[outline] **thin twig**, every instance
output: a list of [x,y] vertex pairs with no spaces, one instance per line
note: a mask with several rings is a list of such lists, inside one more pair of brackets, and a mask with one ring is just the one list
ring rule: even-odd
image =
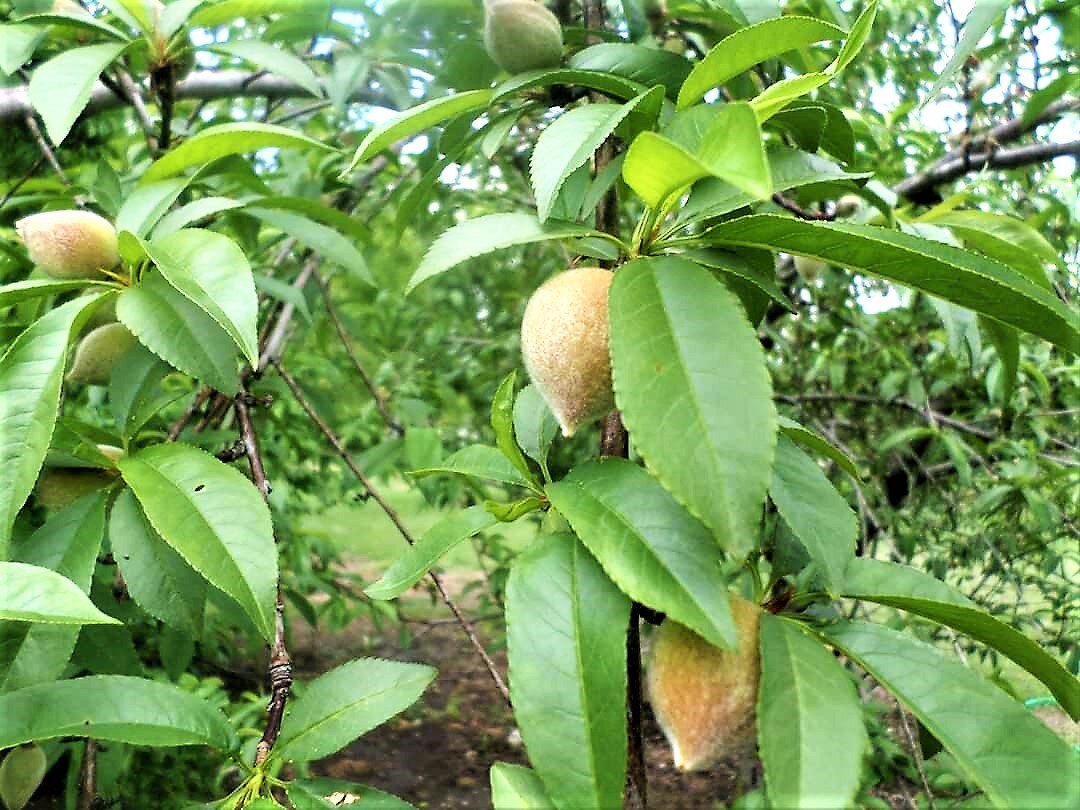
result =
[[167,438],[168,442],[173,442],[177,440],[184,429],[191,420],[214,391],[209,387],[205,387],[197,394],[183,414],[173,424],[168,431]]
[[[275,367],[301,407],[327,440],[352,473],[391,521],[405,541],[412,546],[416,540],[396,512],[357,464],[335,433],[316,411],[303,393],[296,381],[279,360],[274,360]],[[428,575],[442,600],[451,612],[479,656],[504,700],[510,705],[510,693],[504,681],[468,619],[463,615],[445,588],[441,579],[435,571],[429,571]]]
[[77,804],[77,810],[92,810],[95,805],[97,793],[97,743],[95,739],[89,737],[85,740],[83,757],[79,777],[79,790]]
[[797,217],[804,220],[815,221],[832,221],[836,219],[836,214],[835,210],[831,210],[823,212],[815,211],[804,208],[788,197],[778,192],[772,195],[772,201],[779,206],[792,213]]
[[153,133],[155,128],[151,117],[143,99],[141,89],[123,68],[117,67],[116,71],[117,79],[133,108],[143,130],[146,140],[151,152],[157,152],[158,144]]
[[26,173],[8,190],[0,201],[0,209],[1,211],[23,185],[31,178],[46,160],[46,154],[41,154]]
[[54,172],[65,186],[71,186],[70,181],[60,164],[53,150],[44,137],[33,114],[28,114],[24,120],[43,156],[49,163]]
[[[927,799],[930,810],[935,810],[934,796],[927,778],[920,746],[911,729],[905,709],[898,705],[899,715],[902,729],[912,753]],[[918,806],[913,803],[913,808]]]

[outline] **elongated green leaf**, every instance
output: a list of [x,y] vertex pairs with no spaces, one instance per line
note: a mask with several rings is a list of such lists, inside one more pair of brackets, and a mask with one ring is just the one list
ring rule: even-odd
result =
[[531,458],[539,464],[546,477],[550,480],[550,474],[547,467],[547,460],[551,445],[558,431],[557,421],[536,387],[530,384],[526,386],[519,392],[514,405],[513,416],[515,437],[522,450]]
[[556,810],[545,792],[543,784],[534,771],[524,767],[497,761],[490,769],[490,783],[494,810]]
[[169,545],[209,582],[237,601],[263,636],[268,640],[273,637],[277,576],[277,558],[269,510],[257,489],[242,473],[200,450],[180,444],[160,444],[119,460],[118,466],[125,480],[134,492],[150,524]]
[[775,215],[754,215],[725,222],[709,230],[709,237],[720,243],[748,245],[810,256],[904,284],[1037,335],[1073,353],[1080,353],[1080,316],[1054,296],[1025,277],[994,261],[952,246],[884,228],[846,223],[813,223]]
[[533,544],[513,565],[507,586],[506,605],[510,684],[515,716],[534,768],[556,807],[570,808],[620,807],[626,768],[626,682],[625,649],[630,602],[606,577],[598,564],[571,535],[549,535]]
[[422,665],[370,658],[352,660],[330,671],[308,684],[301,697],[291,702],[282,725],[281,734],[271,756],[282,760],[305,761],[319,759],[335,752],[353,740],[407,708],[418,699],[437,674],[433,668]]
[[333,148],[323,142],[303,135],[289,128],[275,125],[252,122],[213,125],[187,139],[152,164],[143,175],[142,182],[151,182],[174,176],[191,167],[200,166],[225,156],[252,152],[265,148],[303,148],[333,151]]
[[1045,265],[1061,265],[1062,261],[1056,250],[1038,231],[1022,220],[1010,216],[980,211],[947,211],[925,219],[930,223],[947,227],[967,244],[982,253],[1022,272],[1038,285],[1048,289],[1053,288],[1045,272]]
[[[214,26],[244,18],[250,18],[275,14],[292,14],[329,16],[332,6],[329,0],[217,0],[207,3],[192,15],[192,23],[201,26]],[[345,7],[345,3],[338,2],[338,7]]]
[[455,512],[432,527],[422,537],[391,565],[379,580],[364,590],[373,599],[388,600],[396,597],[415,584],[454,546],[481,531],[495,525],[498,521],[481,506],[474,506]]
[[765,769],[766,788],[773,807],[781,808],[851,808],[860,783],[863,756],[870,745],[855,684],[830,652],[792,623],[765,612],[761,617],[760,642],[762,672],[757,710],[759,748]]
[[46,35],[46,28],[22,23],[8,23],[0,26],[0,71],[8,77],[30,60],[34,52]]
[[19,17],[19,22],[29,24],[45,26],[53,26],[105,35],[111,39],[122,41],[126,43],[130,41],[130,37],[123,32],[103,21],[80,9],[67,12],[59,8],[45,13],[37,13]]
[[435,99],[416,106],[375,127],[360,144],[347,170],[352,170],[398,140],[410,137],[441,122],[468,112],[481,110],[488,105],[493,93],[490,89],[469,91]]
[[146,244],[146,251],[165,279],[178,291],[207,314],[232,337],[252,368],[258,365],[258,348],[257,325],[258,301],[250,266],[244,253],[237,244],[227,237],[212,231],[197,229],[184,229]]
[[695,65],[679,92],[678,105],[680,109],[688,107],[698,101],[709,91],[761,62],[789,51],[796,50],[820,41],[842,39],[845,31],[835,25],[809,17],[784,16],[766,20],[738,30],[726,37],[710,50],[702,60]]
[[1007,407],[1011,401],[1016,385],[1020,360],[1019,334],[1017,330],[986,316],[979,315],[978,322],[993,344],[1001,365],[1001,372],[997,382],[1002,404]]
[[924,100],[924,104],[934,98],[953,78],[968,57],[977,49],[979,41],[983,36],[1010,5],[1008,0],[976,0],[965,20],[959,42],[945,67],[939,72],[937,80]]
[[74,290],[87,289],[99,292],[104,292],[113,289],[120,289],[120,285],[110,282],[101,282],[83,279],[73,280],[29,279],[0,286],[0,308],[5,308],[27,300],[50,296]]
[[540,223],[549,218],[559,192],[569,175],[584,164],[631,112],[649,96],[650,90],[621,105],[601,103],[577,107],[562,115],[546,128],[537,141],[530,163],[530,176],[535,195]]
[[128,45],[111,43],[77,48],[63,52],[37,68],[31,77],[28,96],[33,107],[41,116],[50,139],[58,146],[66,137],[77,119],[89,101],[93,86],[101,72],[122,54]]
[[114,624],[119,622],[100,611],[74,582],[48,568],[21,563],[0,561],[0,620],[57,624]]
[[110,513],[109,528],[110,543],[118,566],[133,600],[148,613],[171,627],[196,638],[201,632],[206,593],[206,582],[153,530],[130,490],[124,490],[117,498]]
[[162,217],[153,231],[153,239],[159,239],[189,225],[210,217],[223,211],[242,208],[245,203],[226,197],[212,196],[198,199],[177,208]]
[[183,390],[163,389],[161,382],[172,370],[171,366],[140,344],[123,354],[114,367],[109,383],[109,402],[118,430],[123,438],[132,438],[158,410],[184,394]]
[[69,341],[85,320],[88,308],[95,303],[97,296],[83,296],[75,299],[51,311],[27,328],[10,346],[0,360],[0,558],[4,557],[14,520],[30,493],[46,455],[59,409],[60,393]]
[[820,435],[797,422],[781,415],[778,419],[778,425],[781,432],[793,441],[828,458],[858,482],[861,478],[853,460],[844,451],[837,447]]
[[491,416],[491,425],[495,434],[497,447],[516,469],[529,481],[535,477],[519,447],[514,434],[513,410],[515,385],[517,370],[508,375],[499,386],[492,401]]
[[930,575],[910,567],[877,560],[857,558],[849,562],[843,595],[896,607],[958,630],[999,651],[1044,683],[1052,692],[1061,706],[1074,720],[1080,720],[1080,681],[1037,644],[1003,622],[986,613],[959,592]]
[[626,43],[600,43],[586,48],[573,55],[568,62],[570,68],[614,74],[649,87],[664,86],[669,97],[674,99],[692,69],[692,64],[683,56],[660,49]]
[[877,0],[872,0],[864,8],[852,26],[841,50],[834,62],[827,67],[826,72],[836,74],[843,70],[854,60],[865,44],[875,20],[878,4]]
[[486,445],[469,445],[452,454],[436,466],[413,470],[409,474],[415,477],[422,477],[434,474],[445,473],[458,474],[527,487],[531,484],[497,448]]
[[825,638],[868,672],[900,701],[933,735],[951,753],[967,778],[979,786],[998,808],[1075,808],[1080,802],[1080,756],[1016,700],[954,658],[948,657],[929,645],[882,626],[850,622],[825,629]]
[[[96,493],[81,498],[55,514],[26,540],[13,546],[12,559],[29,564],[49,568],[71,581],[85,594],[89,592],[93,573],[105,528],[105,493]],[[60,678],[80,635],[80,627],[12,622],[0,622],[0,693]]]
[[334,807],[347,806],[339,803],[341,796],[353,797],[353,804],[358,804],[365,810],[417,810],[414,806],[395,796],[370,787],[341,780],[322,777],[290,780],[287,791],[295,810],[327,810]]
[[737,557],[748,552],[756,538],[771,471],[776,427],[770,382],[761,347],[736,298],[705,269],[685,259],[665,257],[631,261],[616,273],[609,297],[611,349],[616,400],[638,450],[663,484],[712,530],[721,546]]
[[297,239],[298,241],[372,285],[376,284],[363,255],[351,240],[333,228],[315,221],[303,215],[289,211],[268,209],[259,207],[245,207],[244,212],[275,228]]
[[117,231],[128,231],[138,237],[144,237],[174,203],[190,182],[190,178],[170,178],[170,179],[139,186],[127,195],[118,212],[115,224]]
[[465,221],[447,230],[436,239],[408,283],[407,292],[411,291],[424,281],[447,270],[468,259],[512,246],[550,240],[600,235],[593,229],[573,223],[552,222],[542,223],[533,215],[521,213],[488,215]]
[[530,89],[555,85],[586,87],[602,92],[614,98],[626,100],[632,99],[648,89],[640,83],[622,78],[603,71],[566,69],[559,68],[530,71],[516,75],[496,87],[490,103],[494,104]]
[[213,45],[212,50],[240,58],[272,73],[287,78],[317,97],[322,96],[322,89],[317,75],[302,59],[278,46],[252,39],[241,40]]
[[553,506],[569,521],[575,532],[619,588],[636,601],[665,614],[688,627],[716,646],[728,648],[736,644],[736,631],[729,606],[725,579],[721,573],[719,549],[704,526],[694,519],[660,484],[641,468],[625,460],[607,459],[578,467],[564,479],[546,488]]
[[771,85],[759,94],[750,102],[760,122],[764,122],[781,110],[792,101],[827,83],[833,76],[827,72],[815,72],[801,75],[779,81]]
[[792,312],[796,311],[791,302],[776,282],[774,264],[771,255],[763,253],[767,260],[767,270],[763,263],[755,263],[740,255],[730,252],[717,249],[692,249],[681,255],[701,265],[722,271],[747,282],[760,290],[779,305]]
[[207,745],[224,750],[233,748],[233,733],[224,715],[196,695],[168,684],[128,676],[93,676],[32,686],[0,696],[0,749],[30,742],[71,736],[162,747],[188,745]]
[[805,547],[812,560],[818,564],[830,593],[836,593],[842,586],[845,568],[854,556],[858,525],[856,516],[846,501],[836,490],[815,462],[801,450],[786,436],[781,436],[777,445],[769,494],[779,513]]
[[652,132],[643,132],[632,142],[623,165],[623,179],[647,205],[654,208],[658,207],[672,195],[702,178],[711,176],[711,171],[700,159],[681,146],[662,135]]
[[162,274],[154,272],[145,277],[140,285],[123,291],[118,298],[117,313],[119,320],[135,334],[142,344],[171,365],[223,392],[234,393],[239,387],[238,355],[235,341],[217,322],[168,283]]

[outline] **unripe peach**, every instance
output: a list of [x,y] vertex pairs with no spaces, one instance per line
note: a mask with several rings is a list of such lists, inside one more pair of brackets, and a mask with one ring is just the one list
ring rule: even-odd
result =
[[137,339],[122,323],[111,323],[94,329],[81,339],[76,348],[75,355],[66,379],[72,382],[96,385],[108,385],[115,364],[119,357],[135,346]]
[[521,329],[522,350],[528,373],[554,414],[566,437],[572,436],[577,427],[606,414],[614,408],[608,340],[609,323],[607,297],[613,275],[610,271],[596,267],[579,267],[557,274],[536,290],[526,308]]
[[758,645],[761,608],[741,597],[731,596],[731,606],[737,630],[738,647],[730,651],[713,646],[687,628],[667,619],[657,632],[652,645],[647,680],[649,697],[655,715],[671,746],[676,767],[686,771],[699,770],[723,758],[752,753],[755,745],[755,715],[760,673]]
[[817,258],[802,256],[795,256],[793,261],[796,270],[801,277],[808,282],[813,282],[827,266],[825,262]]
[[837,202],[835,208],[836,217],[849,217],[859,212],[866,204],[865,200],[860,196],[856,194],[847,194],[840,197]]
[[91,212],[78,210],[47,211],[16,221],[16,231],[26,245],[31,260],[47,274],[59,279],[94,278],[102,277],[102,271],[111,269],[120,262],[117,234],[113,225],[103,218]]
[[31,743],[12,749],[0,764],[0,803],[9,810],[21,810],[26,806],[41,783],[47,768],[47,759],[43,750],[35,744]]
[[100,469],[55,467],[43,470],[36,483],[34,491],[38,503],[50,512],[58,511],[84,496],[102,489],[115,481],[115,477]]
[[561,25],[553,13],[536,0],[486,0],[484,38],[486,48],[493,61],[506,71],[513,73],[558,66],[562,58],[563,46]]

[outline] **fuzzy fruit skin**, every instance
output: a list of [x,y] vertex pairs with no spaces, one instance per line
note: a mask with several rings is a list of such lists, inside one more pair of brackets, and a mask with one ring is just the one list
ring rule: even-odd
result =
[[738,647],[734,650],[723,650],[710,644],[687,628],[667,619],[656,633],[651,650],[647,681],[650,703],[672,749],[676,768],[686,771],[700,770],[723,758],[752,752],[756,743],[755,718],[760,673],[759,640],[760,607],[740,597],[731,596],[731,605],[738,634]]
[[97,385],[107,385],[111,377],[113,368],[118,358],[133,347],[137,341],[135,337],[122,323],[112,323],[98,327],[90,332],[78,343],[67,379],[72,382]]
[[816,258],[801,256],[794,256],[794,265],[797,272],[803,279],[809,282],[815,281],[823,269],[827,267],[826,263]]
[[557,274],[538,288],[529,301],[522,321],[521,334],[523,356],[528,373],[554,414],[565,437],[572,437],[578,426],[605,415],[614,408],[609,349],[608,293],[613,276],[612,272],[598,267],[579,267]]
[[553,13],[536,0],[488,0],[485,4],[484,42],[488,53],[494,62],[506,71],[514,74],[542,68],[555,67],[560,64],[563,52],[562,30],[560,23]]
[[43,470],[37,481],[34,492],[38,503],[49,512],[59,511],[84,496],[102,489],[115,481],[115,477],[99,469],[81,468],[68,468],[56,467]]
[[16,224],[17,233],[26,245],[31,260],[47,274],[58,279],[103,278],[102,270],[111,270],[120,262],[117,234],[113,225],[100,216],[91,212],[78,210],[65,210],[39,213],[19,220]]
[[43,750],[35,744],[31,743],[10,750],[0,765],[0,801],[9,810],[22,810],[40,785],[47,769],[47,759]]

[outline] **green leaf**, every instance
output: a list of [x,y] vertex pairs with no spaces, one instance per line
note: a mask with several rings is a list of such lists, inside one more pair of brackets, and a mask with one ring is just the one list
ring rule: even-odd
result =
[[876,15],[878,4],[877,0],[871,0],[863,10],[852,26],[843,47],[834,62],[826,68],[826,72],[834,75],[845,69],[855,58],[862,49],[871,31]]
[[621,806],[626,768],[626,635],[631,603],[605,576],[599,565],[572,536],[560,533],[536,541],[513,564],[506,590],[507,637],[511,691],[515,716],[532,764],[556,807],[601,808]]
[[241,122],[211,126],[190,137],[153,163],[143,174],[141,182],[151,182],[174,176],[193,166],[200,166],[222,157],[256,151],[266,148],[302,148],[334,151],[332,147],[319,140],[305,136],[291,129],[275,125],[252,122]]
[[300,762],[323,758],[339,750],[353,740],[404,710],[418,699],[437,674],[433,668],[423,665],[370,658],[352,660],[328,672],[308,684],[301,697],[289,703],[279,739],[272,752],[273,758]]
[[469,445],[457,451],[435,466],[410,471],[409,474],[417,478],[442,473],[458,474],[526,487],[534,488],[530,483],[499,449],[486,445]]
[[862,759],[870,747],[859,697],[851,678],[830,652],[791,622],[767,613],[762,614],[760,631],[761,673],[757,711],[759,749],[765,770],[766,789],[773,808],[800,808],[853,807],[861,779]]
[[836,593],[842,586],[845,568],[854,556],[859,521],[845,499],[839,494],[814,460],[809,457],[786,436],[781,436],[777,444],[769,494],[780,515],[799,539],[814,562],[818,564],[829,592]]
[[[84,594],[88,593],[105,529],[105,493],[96,493],[77,500],[51,517],[25,541],[13,544],[12,559],[29,564],[49,568],[73,582]],[[72,654],[80,633],[79,627],[11,622],[0,622],[0,693],[60,678]]]
[[189,745],[208,745],[221,750],[232,749],[234,735],[223,713],[197,696],[172,685],[134,677],[107,675],[78,678],[31,686],[0,696],[0,748],[61,737],[91,737],[98,740],[161,747]]
[[309,326],[313,320],[308,302],[302,290],[280,279],[260,273],[254,273],[253,278],[256,290],[260,293],[281,303],[291,304]]
[[597,230],[573,223],[553,222],[542,223],[533,215],[521,213],[488,215],[465,221],[449,229],[439,236],[427,251],[422,262],[409,281],[406,292],[410,292],[423,282],[471,258],[508,247],[550,240],[600,235]]
[[162,275],[176,290],[206,313],[231,336],[252,367],[258,366],[258,347],[257,324],[258,302],[250,265],[240,247],[228,237],[212,231],[197,229],[183,229],[146,244],[145,250]]
[[1066,94],[1080,88],[1080,72],[1071,72],[1059,76],[1054,80],[1040,89],[1032,93],[1028,99],[1021,117],[1021,122],[1024,127],[1028,127],[1053,103]]
[[47,568],[22,563],[0,561],[0,620],[57,624],[116,624],[120,622],[98,610],[78,586],[69,579]]
[[747,245],[809,256],[898,282],[983,314],[1041,337],[1075,354],[1080,352],[1080,316],[1046,290],[996,262],[959,248],[884,228],[846,223],[819,223],[772,215],[753,215],[728,221],[709,230],[708,237],[718,243]]
[[632,99],[648,89],[638,82],[632,81],[601,71],[557,68],[530,71],[515,75],[497,86],[490,100],[491,104],[505,101],[513,96],[535,88],[557,85],[584,87],[600,91],[611,97],[626,100]]
[[166,213],[190,182],[190,178],[174,178],[136,187],[125,198],[118,212],[115,224],[117,232],[127,231],[142,239],[150,230]]
[[545,792],[543,784],[535,772],[522,766],[497,761],[490,768],[490,780],[493,810],[556,810]]
[[122,439],[130,439],[163,407],[183,395],[183,391],[162,388],[161,382],[172,370],[171,366],[140,344],[124,354],[115,364],[109,383],[109,404]]
[[384,600],[393,599],[414,585],[454,546],[499,522],[481,506],[472,506],[463,510],[454,512],[434,525],[423,536],[389,567],[379,580],[365,589],[365,593],[373,599]]
[[0,359],[0,558],[3,558],[15,518],[31,491],[44,460],[59,410],[60,395],[69,341],[84,321],[97,296],[82,296],[50,311],[20,334]]
[[573,55],[568,62],[569,68],[612,74],[641,84],[647,87],[664,86],[669,97],[674,98],[694,66],[685,57],[662,49],[627,43],[600,43],[586,48]]
[[841,28],[821,20],[802,16],[784,16],[766,20],[738,30],[726,37],[710,50],[702,60],[695,64],[678,95],[678,108],[684,109],[699,101],[708,91],[723,84],[757,64],[786,52],[799,49],[820,41],[842,39],[845,33]]
[[127,47],[126,43],[110,43],[70,49],[59,54],[35,69],[29,83],[28,96],[30,103],[41,116],[50,139],[55,145],[59,145],[66,137],[77,119],[89,101],[93,87],[102,71],[120,56]]
[[319,79],[312,69],[300,58],[276,45],[252,39],[234,41],[211,45],[211,50],[240,58],[271,73],[287,78],[313,95],[320,98],[323,94]]
[[857,481],[862,480],[853,460],[845,452],[834,445],[823,437],[792,419],[779,415],[778,420],[778,425],[781,432],[791,440],[828,458],[849,475]]
[[469,91],[435,99],[416,106],[375,127],[362,141],[346,171],[351,171],[398,140],[408,138],[441,122],[465,113],[480,110],[488,105],[493,93],[491,89]]
[[353,241],[334,228],[317,222],[306,216],[289,211],[268,209],[259,207],[245,207],[244,212],[296,239],[325,258],[349,271],[368,283],[375,286],[375,280],[371,274],[364,257]]
[[516,369],[504,379],[498,388],[492,401],[491,416],[491,425],[495,434],[497,447],[526,480],[534,481],[534,474],[522,453],[514,434],[513,410],[516,375]]
[[1017,382],[1020,358],[1019,334],[1017,330],[1001,323],[992,318],[980,315],[978,322],[993,344],[1001,364],[1000,385],[1000,395],[1002,404],[1007,408],[1011,401]]
[[782,80],[771,85],[750,101],[759,121],[764,122],[780,111],[792,101],[827,83],[833,76],[827,72],[813,72]]
[[1035,283],[1052,292],[1053,287],[1046,273],[1045,265],[1061,265],[1062,261],[1056,250],[1039,232],[1022,220],[1009,216],[980,211],[948,211],[923,220],[933,224],[946,226],[969,247],[1022,273]]
[[159,273],[149,273],[138,286],[125,289],[118,298],[117,316],[138,338],[141,343],[171,365],[222,392],[233,393],[240,387],[236,345],[232,337],[207,314],[178,291]]
[[22,281],[14,282],[0,287],[0,308],[5,308],[29,300],[56,295],[70,291],[86,289],[103,292],[121,288],[120,285],[110,282],[100,282],[86,279],[66,280],[27,279]]
[[705,269],[685,259],[665,257],[631,261],[616,273],[609,296],[610,340],[616,401],[639,453],[664,485],[712,530],[720,545],[736,557],[744,556],[755,543],[771,472],[776,426],[770,381],[761,346],[737,299]]
[[151,526],[185,561],[209,582],[237,601],[266,640],[273,639],[277,576],[277,557],[269,509],[259,492],[242,473],[198,449],[180,444],[159,444],[120,459],[118,466],[125,480],[134,492]]
[[711,175],[710,168],[694,155],[681,146],[662,135],[652,132],[642,132],[631,144],[625,159],[622,172],[624,181],[649,207],[657,208],[673,194],[682,190],[698,180]]
[[1062,707],[1075,720],[1080,720],[1080,682],[1036,643],[1006,624],[989,615],[960,593],[934,577],[910,567],[888,562],[858,558],[849,563],[843,595],[901,609],[953,628],[999,651],[1044,683],[1052,692]]
[[297,810],[325,810],[346,805],[331,802],[328,798],[336,794],[345,794],[358,799],[352,803],[357,804],[365,810],[417,810],[414,806],[395,796],[370,787],[341,780],[321,777],[302,779],[296,779],[290,782],[287,789],[290,800]]
[[688,627],[716,646],[730,648],[736,644],[736,631],[728,602],[726,582],[722,574],[719,550],[706,528],[688,514],[660,484],[641,468],[625,460],[611,458],[579,466],[561,481],[549,485],[546,490],[553,506],[568,520],[575,532],[619,588],[636,601],[665,614]]
[[201,635],[206,594],[206,583],[151,527],[131,490],[125,489],[117,498],[110,513],[109,534],[111,547],[131,598],[148,613],[166,624],[192,637]]
[[686,251],[682,255],[698,264],[721,271],[730,276],[744,280],[758,289],[779,305],[791,312],[795,312],[793,305],[775,280],[775,272],[771,255],[767,253],[761,253],[767,260],[768,268],[763,267],[764,263],[755,263],[740,255],[730,252],[717,249],[695,249]]
[[560,189],[571,173],[582,166],[627,117],[640,105],[652,96],[652,91],[647,91],[622,105],[599,103],[577,107],[563,114],[547,127],[537,140],[530,162],[530,176],[535,195],[539,219],[542,223],[549,219]]
[[46,31],[43,27],[21,23],[0,24],[0,71],[7,76],[11,75],[30,60],[37,48],[46,36]]
[[978,785],[998,808],[1073,808],[1080,804],[1080,783],[1077,754],[1022,705],[995,685],[932,646],[885,627],[861,623],[844,623],[824,630],[826,640],[856,662],[897,698],[950,752],[966,778]]
[[529,384],[519,392],[514,405],[513,415],[514,431],[517,442],[526,455],[538,463],[547,480],[551,478],[547,465],[547,460],[551,445],[558,431],[558,423],[536,386]]
[[220,212],[244,207],[244,203],[228,197],[218,196],[211,196],[198,199],[176,208],[161,218],[153,231],[153,238],[159,239],[189,225],[211,217]]
[[925,104],[935,97],[953,78],[970,55],[977,49],[979,41],[983,36],[1011,4],[1007,0],[976,0],[965,20],[960,38],[956,49],[943,69],[939,72],[935,83],[922,103]]

